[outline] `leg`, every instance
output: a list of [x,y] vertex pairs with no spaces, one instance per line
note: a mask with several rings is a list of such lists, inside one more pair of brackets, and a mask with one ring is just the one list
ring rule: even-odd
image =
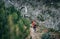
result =
[[34,32],[36,32],[36,28],[34,26]]

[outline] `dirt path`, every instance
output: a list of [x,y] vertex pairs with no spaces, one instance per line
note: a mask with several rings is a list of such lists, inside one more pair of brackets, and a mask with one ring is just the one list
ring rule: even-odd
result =
[[30,28],[30,34],[32,38],[33,39],[41,39],[42,33],[38,32],[37,32],[38,30],[38,29],[37,27],[36,31],[37,29],[37,31],[35,32],[34,32],[33,28]]
[[31,35],[32,39],[36,39],[36,32],[34,32],[33,28],[30,28],[30,37]]

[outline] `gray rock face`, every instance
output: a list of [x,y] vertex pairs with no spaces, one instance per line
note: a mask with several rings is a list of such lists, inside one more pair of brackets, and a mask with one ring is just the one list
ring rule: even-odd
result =
[[[6,6],[9,6],[9,5],[14,5],[16,9],[17,8],[18,11],[20,9],[21,12],[21,15],[24,17],[25,14],[26,16],[30,17],[31,19],[36,20],[39,23],[39,25],[42,25],[42,24],[48,28],[53,28],[53,29],[59,30],[59,26],[58,26],[60,22],[60,7],[57,9],[54,6],[50,5],[50,6],[46,6],[46,4],[43,3],[47,0],[44,1],[44,0],[35,0],[33,1],[33,0],[19,0],[17,1],[17,0],[4,0],[5,1]],[[37,18],[38,14],[39,16],[43,16],[40,19],[43,17],[44,21],[42,21]],[[60,3],[57,3],[58,6]],[[23,9],[22,7],[24,7]],[[54,2],[53,3],[54,4]],[[49,3],[48,4],[49,4]],[[22,8],[22,9],[21,8]]]

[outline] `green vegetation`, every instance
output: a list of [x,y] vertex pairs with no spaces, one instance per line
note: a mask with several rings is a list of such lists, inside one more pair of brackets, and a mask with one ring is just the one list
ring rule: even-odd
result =
[[30,21],[28,19],[24,18],[21,16],[21,12],[16,10],[14,6],[9,6],[11,7],[6,8],[4,2],[2,0],[0,3],[0,39],[25,39],[29,34]]
[[44,21],[44,19],[43,15],[39,14],[37,17],[39,21]]
[[44,33],[41,38],[42,39],[50,39],[50,33],[48,32],[46,33]]

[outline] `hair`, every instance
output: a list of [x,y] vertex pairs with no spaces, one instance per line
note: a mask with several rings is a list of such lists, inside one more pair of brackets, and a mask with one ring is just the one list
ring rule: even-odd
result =
[[33,21],[30,22],[33,23]]
[[33,23],[33,21],[36,22],[34,21],[36,20],[32,20],[31,23]]

